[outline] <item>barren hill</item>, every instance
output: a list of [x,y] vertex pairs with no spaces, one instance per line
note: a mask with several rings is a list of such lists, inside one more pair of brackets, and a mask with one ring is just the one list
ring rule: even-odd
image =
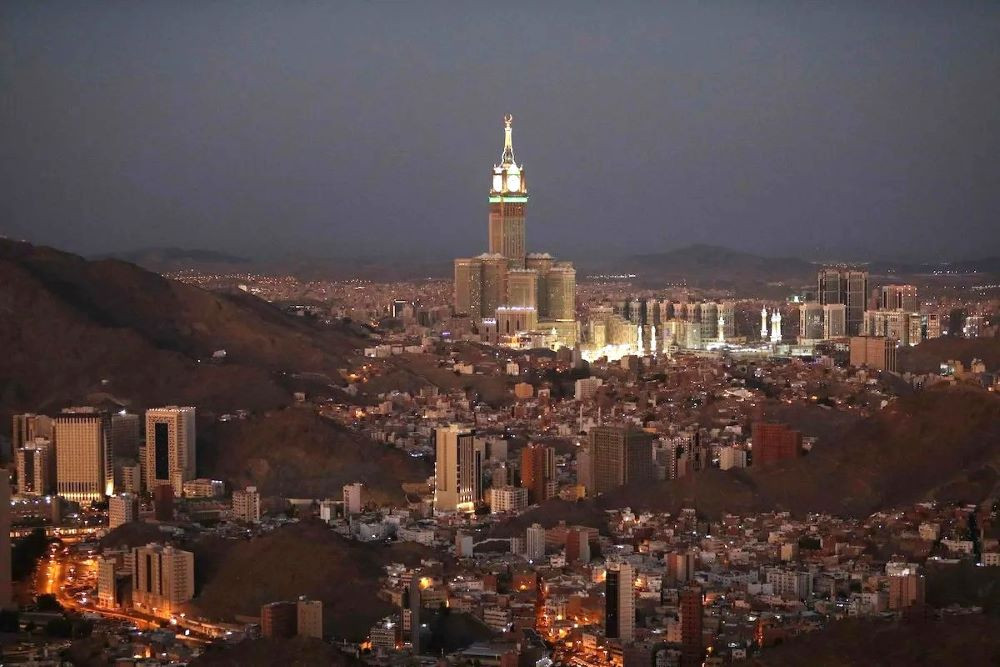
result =
[[917,346],[899,348],[899,370],[917,373],[939,373],[941,363],[951,360],[959,360],[968,368],[973,358],[982,359],[990,371],[1000,368],[1000,338],[975,338],[971,339],[951,337],[941,337],[922,342]]
[[992,496],[1000,478],[1000,396],[970,387],[941,388],[928,390],[893,402],[884,410],[848,429],[841,437],[819,443],[807,457],[759,468],[726,471],[712,470],[679,480],[624,488],[600,498],[598,505],[671,510],[693,506],[711,517],[726,511],[760,511],[783,509],[798,513],[813,511],[861,517],[881,508],[929,498],[978,502]]
[[361,639],[378,619],[393,611],[392,605],[376,596],[385,563],[402,562],[412,566],[432,553],[429,549],[412,544],[364,544],[343,539],[324,525],[311,522],[288,526],[249,541],[215,540],[195,547],[198,560],[212,563],[212,571],[192,604],[197,612],[212,618],[232,618],[236,615],[258,616],[261,605],[273,601],[294,599],[302,594],[324,602],[324,631],[338,638]]
[[271,411],[248,420],[207,425],[199,439],[199,470],[231,481],[235,486],[256,485],[264,495],[280,495],[288,497],[339,497],[344,484],[359,481],[363,482],[370,497],[378,502],[402,504],[405,500],[401,485],[405,482],[423,482],[434,471],[424,460],[409,457],[405,453],[346,430],[332,422],[317,416],[312,409],[295,407]]
[[750,662],[758,667],[778,667],[804,665],[820,665],[826,667],[843,667],[861,665],[876,667],[903,667],[941,665],[995,665],[1000,663],[1000,621],[996,616],[972,615],[932,620],[892,620],[865,618],[847,619],[835,622],[823,630],[792,639],[777,647],[765,650]]
[[315,638],[298,637],[291,639],[264,639],[246,640],[234,646],[210,646],[205,652],[190,663],[191,667],[270,667],[274,665],[283,665],[287,667],[308,667],[318,665],[331,666],[360,664],[329,644]]
[[[75,255],[43,247],[0,239],[0,345],[5,353],[0,358],[0,419],[14,410],[51,410],[72,402],[88,401],[95,393],[132,406],[185,402],[210,410],[258,409],[287,403],[288,393],[281,384],[281,371],[314,371],[334,375],[348,353],[364,343],[350,332],[322,326],[286,314],[266,302],[245,294],[218,294],[174,281],[118,260],[87,261]],[[226,349],[225,364],[206,363],[215,350]]]

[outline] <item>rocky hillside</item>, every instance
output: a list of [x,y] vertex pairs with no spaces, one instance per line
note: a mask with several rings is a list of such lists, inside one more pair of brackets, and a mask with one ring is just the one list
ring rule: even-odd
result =
[[724,471],[712,470],[677,481],[624,488],[599,499],[599,505],[668,510],[692,506],[711,516],[727,511],[765,511],[779,508],[799,514],[814,511],[861,517],[879,509],[928,498],[972,502],[979,502],[994,495],[1000,482],[1000,398],[993,393],[969,387],[941,387],[896,400],[885,409],[847,429],[843,434],[820,441],[808,456],[762,468]]
[[270,411],[246,421],[234,421],[206,426],[199,439],[198,466],[200,472],[231,481],[234,486],[256,485],[264,495],[278,495],[286,497],[340,497],[344,484],[359,481],[364,483],[369,498],[379,503],[403,504],[405,500],[401,485],[406,482],[424,482],[433,472],[432,466],[422,459],[415,459],[398,450],[364,438],[316,415],[312,409],[302,407]]
[[[12,412],[54,410],[69,403],[111,401],[135,407],[167,403],[192,403],[205,410],[259,409],[288,403],[288,390],[281,384],[284,371],[319,372],[334,378],[345,357],[364,342],[350,332],[291,317],[266,302],[245,294],[218,294],[180,283],[118,260],[87,261],[78,256],[43,247],[0,239],[0,370],[0,420]],[[220,365],[208,362],[214,350],[226,349],[226,361]]]
[[213,539],[194,545],[196,556],[205,567],[205,580],[192,604],[196,612],[212,618],[233,618],[237,615],[258,616],[261,605],[273,601],[294,599],[301,595],[324,601],[324,632],[336,637],[360,640],[377,620],[393,611],[392,605],[377,597],[380,577],[384,575],[384,566],[391,562],[402,562],[412,566],[431,553],[428,549],[408,542],[392,545],[360,543],[346,540],[317,522],[290,525],[249,541]]

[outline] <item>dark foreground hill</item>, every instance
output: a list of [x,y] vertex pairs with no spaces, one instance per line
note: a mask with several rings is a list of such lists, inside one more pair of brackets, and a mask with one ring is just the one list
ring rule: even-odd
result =
[[949,665],[1000,665],[1000,618],[993,616],[973,615],[946,618],[941,620],[919,620],[847,619],[835,622],[823,630],[792,639],[777,647],[764,650],[751,664],[761,667],[789,667],[803,665],[822,667],[901,667]]
[[848,429],[842,436],[818,443],[808,456],[764,467],[725,471],[713,470],[676,481],[627,487],[599,498],[599,506],[676,510],[681,507],[694,507],[712,517],[727,511],[736,512],[786,510],[799,514],[811,511],[861,517],[879,509],[929,498],[979,503],[993,494],[1000,480],[1000,398],[993,393],[969,387],[936,388],[896,400],[885,409]]
[[343,485],[359,481],[364,483],[367,498],[379,503],[403,504],[405,500],[401,484],[408,482],[424,482],[434,470],[422,459],[415,459],[398,450],[370,440],[318,416],[312,409],[292,407],[268,412],[248,420],[211,424],[203,430],[198,453],[198,469],[231,481],[234,487],[256,485],[264,495],[278,495],[286,497],[340,497]]
[[[316,372],[334,376],[347,354],[364,343],[348,330],[325,327],[300,318],[291,317],[266,302],[243,293],[219,294],[174,281],[119,260],[87,261],[73,254],[0,239],[0,368],[0,419],[14,411],[52,411],[67,404],[105,400],[135,406],[170,403],[191,403],[208,410],[259,409],[287,403],[288,393],[281,383],[283,371]],[[219,365],[207,362],[214,351],[225,349],[226,361]]]
[[288,667],[335,666],[357,664],[361,663],[350,658],[333,646],[318,639],[301,637],[290,639],[266,639],[246,640],[232,647],[216,646],[210,647],[200,656],[190,663],[191,667],[271,667],[275,665],[282,665]]
[[410,543],[389,545],[360,543],[342,538],[318,522],[304,522],[284,527],[249,541],[208,538],[194,546],[196,557],[207,568],[204,582],[192,604],[196,612],[209,618],[232,619],[237,615],[258,616],[261,605],[273,601],[294,599],[302,594],[324,602],[324,632],[336,637],[361,640],[375,622],[393,611],[393,606],[377,596],[385,564],[399,562],[412,566],[433,553],[429,549]]

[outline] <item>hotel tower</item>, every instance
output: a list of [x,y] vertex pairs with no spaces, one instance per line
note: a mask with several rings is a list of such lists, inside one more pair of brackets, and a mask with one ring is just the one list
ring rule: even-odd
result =
[[564,345],[573,346],[578,340],[578,326],[575,310],[576,275],[572,263],[555,261],[548,253],[526,253],[525,212],[529,197],[524,166],[515,161],[512,139],[512,115],[505,116],[503,151],[499,163],[493,166],[489,199],[488,252],[475,257],[455,259],[455,314],[469,316],[484,334],[506,344],[523,345],[528,341],[544,340],[548,346]]

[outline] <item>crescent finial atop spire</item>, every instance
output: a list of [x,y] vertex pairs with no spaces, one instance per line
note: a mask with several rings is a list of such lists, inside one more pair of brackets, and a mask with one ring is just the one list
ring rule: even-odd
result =
[[513,118],[512,114],[509,113],[504,116],[505,130],[504,128],[505,134],[504,147],[501,160],[502,164],[514,164],[514,158],[512,144],[512,122]]

